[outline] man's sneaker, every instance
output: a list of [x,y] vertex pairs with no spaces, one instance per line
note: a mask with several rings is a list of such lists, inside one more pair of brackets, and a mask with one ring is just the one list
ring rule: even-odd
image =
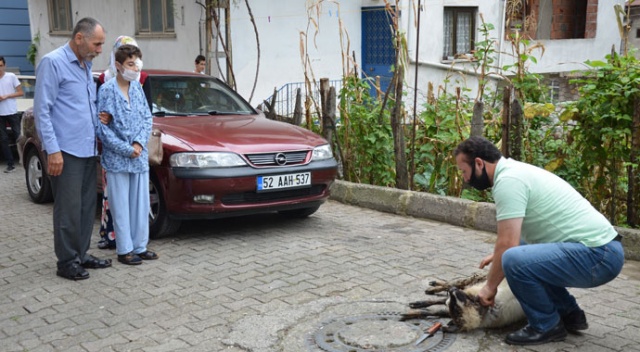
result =
[[579,308],[561,317],[563,323],[567,331],[576,332],[574,331],[584,330],[588,329],[588,325],[585,314],[583,310]]
[[4,173],[9,173],[15,170],[15,167],[13,165],[9,165],[5,170]]

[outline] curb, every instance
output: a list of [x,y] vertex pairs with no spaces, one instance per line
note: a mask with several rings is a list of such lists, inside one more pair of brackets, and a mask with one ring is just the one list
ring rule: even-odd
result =
[[[464,199],[385,187],[354,183],[340,180],[336,180],[332,186],[330,199],[343,203],[395,214],[433,220],[459,226],[495,233],[497,232],[495,205],[492,203],[476,202]],[[626,260],[640,260],[640,230],[615,227],[619,234],[623,236],[623,242]]]

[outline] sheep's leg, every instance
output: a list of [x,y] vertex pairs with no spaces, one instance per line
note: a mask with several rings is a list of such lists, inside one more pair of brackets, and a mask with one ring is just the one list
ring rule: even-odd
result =
[[446,297],[441,297],[443,298],[438,299],[419,301],[417,301],[409,303],[409,307],[415,309],[420,308],[424,308],[429,307],[435,305],[443,305],[445,304],[447,299]]
[[429,282],[430,287],[425,290],[425,294],[430,295],[440,292],[447,291],[451,288],[456,287],[462,289],[466,288],[465,287],[473,285],[486,279],[486,273],[477,273],[469,277],[450,281],[436,280]]
[[440,317],[449,318],[450,316],[449,311],[445,309],[417,309],[415,310],[411,310],[408,312],[401,315],[400,321],[403,321],[415,319],[423,319],[431,317]]

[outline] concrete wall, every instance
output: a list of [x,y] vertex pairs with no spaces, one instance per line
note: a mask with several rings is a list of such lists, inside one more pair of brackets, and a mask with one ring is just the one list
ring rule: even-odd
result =
[[[346,57],[355,54],[355,61],[361,64],[361,7],[385,6],[384,0],[324,1],[319,7],[309,6],[313,1],[291,0],[272,1],[250,0],[259,35],[260,51],[258,79],[251,103],[256,105],[272,94],[274,88],[279,88],[286,84],[304,81],[305,68],[301,56],[301,49],[307,47],[310,63],[307,72],[315,78],[341,79],[344,73]],[[407,35],[410,60],[414,61],[418,50],[419,97],[424,97],[429,82],[433,82],[436,88],[448,79],[450,91],[459,86],[470,88],[469,96],[474,97],[477,86],[476,73],[471,63],[458,64],[451,71],[451,62],[442,62],[443,42],[443,12],[445,6],[475,6],[487,22],[496,26],[491,37],[496,39],[501,52],[510,52],[510,46],[503,39],[504,7],[505,1],[467,0],[422,0],[420,42],[417,46],[416,10],[417,0],[401,0],[400,5],[400,28]],[[204,52],[203,33],[205,15],[202,6],[191,0],[174,0],[176,38],[136,38],[143,52],[145,67],[185,70],[192,70],[195,56]],[[542,40],[546,52],[533,52],[539,63],[530,65],[531,72],[546,73],[568,72],[584,68],[583,61],[601,59],[610,52],[612,45],[620,46],[613,6],[614,2],[623,4],[624,0],[609,1],[599,1],[597,16],[598,23],[595,38],[584,39]],[[106,69],[113,40],[120,35],[135,36],[135,19],[134,2],[129,0],[71,0],[74,22],[87,15],[100,19],[108,31],[105,53],[94,60],[94,69],[100,71]],[[234,70],[239,93],[248,99],[252,93],[258,62],[255,34],[244,1],[231,0],[231,36]],[[60,36],[50,36],[46,0],[28,0],[32,36],[40,32],[41,38],[38,58],[66,42],[68,38]],[[407,69],[406,81],[408,90],[414,87],[415,66],[411,65]],[[513,63],[510,55],[500,54],[496,63],[499,67]],[[215,66],[211,71],[212,75],[219,76]],[[215,57],[215,48],[208,55]]]
[[[453,86],[465,86],[471,89],[469,96],[475,97],[477,89],[477,78],[473,65],[468,63],[457,63],[453,70],[450,62],[441,61],[443,49],[443,19],[442,14],[444,6],[467,6],[478,7],[478,13],[482,14],[486,23],[494,24],[495,29],[490,36],[498,42],[496,49],[503,54],[498,55],[495,64],[500,68],[514,63],[513,50],[509,42],[504,40],[504,1],[464,0],[424,0],[421,17],[420,42],[418,46],[419,79],[418,88],[423,94],[427,92],[427,84],[432,81],[435,87],[444,84],[444,79],[448,78],[453,82],[448,84],[449,92],[454,92]],[[597,28],[594,38],[579,39],[538,40],[544,47],[544,52],[537,50],[530,53],[537,58],[537,64],[529,63],[529,71],[535,73],[559,73],[585,69],[584,62],[588,60],[602,60],[611,50],[612,46],[619,50],[621,42],[618,32],[613,4],[624,4],[624,0],[597,1]],[[408,35],[409,57],[414,63],[416,55],[416,42],[417,32],[415,26],[417,14],[413,11],[407,11],[402,21],[403,27]],[[415,74],[415,68],[410,66],[406,79],[413,86]],[[494,72],[508,73],[494,68]],[[480,40],[479,33],[476,33],[476,40]],[[591,12],[594,1],[590,0]]]
[[[193,71],[194,67],[194,59],[199,53],[199,21],[204,18],[202,8],[193,1],[183,0],[174,0],[175,28],[176,38],[147,38],[135,36],[135,17],[134,2],[129,0],[71,0],[71,6],[74,24],[83,17],[94,17],[103,24],[107,32],[106,43],[102,54],[95,59],[93,69],[100,72],[107,68],[111,49],[116,38],[121,35],[127,35],[135,38],[143,54],[144,67],[183,70]],[[67,42],[70,38],[66,36],[55,36],[49,35],[49,22],[47,2],[40,0],[29,0],[29,8],[32,36],[39,32],[41,39],[36,66],[42,56]]]
[[[491,203],[476,202],[459,198],[438,196],[433,194],[408,191],[391,188],[354,183],[338,180],[334,184],[331,190],[331,199],[349,204],[395,214],[429,219],[456,225],[494,233],[497,231],[495,205]],[[640,230],[627,229],[617,227],[616,231],[624,237],[622,242],[624,246],[626,260],[640,260]]]

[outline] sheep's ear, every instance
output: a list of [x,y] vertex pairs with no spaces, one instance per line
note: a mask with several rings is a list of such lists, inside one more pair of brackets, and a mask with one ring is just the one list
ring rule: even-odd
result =
[[460,289],[453,287],[455,288],[450,289],[449,293],[450,297],[454,302],[457,301],[461,304],[466,304],[467,299],[470,299],[464,291],[458,290]]

